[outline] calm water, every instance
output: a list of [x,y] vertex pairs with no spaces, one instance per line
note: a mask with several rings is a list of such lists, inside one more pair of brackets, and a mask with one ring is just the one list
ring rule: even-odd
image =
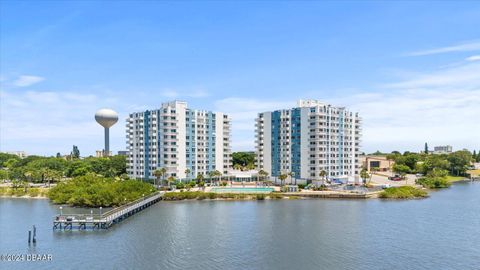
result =
[[[0,262],[0,269],[215,269],[480,269],[480,183],[463,183],[446,190],[433,193],[430,199],[406,201],[356,200],[316,200],[221,202],[162,202],[106,231],[86,232],[53,232],[51,228],[51,217],[58,212],[58,207],[51,205],[45,200],[0,199],[0,253],[49,253],[53,255],[53,262],[8,263]],[[38,226],[38,242],[35,248],[29,248],[27,242],[27,232],[33,223]]]

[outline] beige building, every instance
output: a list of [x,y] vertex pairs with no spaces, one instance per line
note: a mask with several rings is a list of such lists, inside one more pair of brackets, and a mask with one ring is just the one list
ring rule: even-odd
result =
[[392,160],[388,160],[386,156],[373,156],[369,155],[371,156],[364,156],[360,157],[362,166],[367,169],[367,171],[371,172],[372,168],[377,168],[377,171],[386,171],[390,170],[394,163],[394,161]]
[[105,155],[105,151],[103,150],[96,150],[96,157],[105,157],[112,156],[112,152],[110,150],[108,154],[109,155]]

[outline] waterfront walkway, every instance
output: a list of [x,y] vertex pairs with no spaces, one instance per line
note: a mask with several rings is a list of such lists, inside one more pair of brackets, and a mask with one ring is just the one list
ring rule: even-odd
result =
[[120,206],[100,215],[88,214],[81,214],[55,215],[53,222],[53,230],[71,230],[76,229],[80,230],[93,229],[91,230],[100,229],[107,229],[127,218],[145,209],[161,200],[164,192],[155,192],[155,193],[127,204]]

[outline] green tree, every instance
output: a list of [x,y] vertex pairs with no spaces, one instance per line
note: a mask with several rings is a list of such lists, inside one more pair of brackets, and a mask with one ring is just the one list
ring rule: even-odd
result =
[[468,151],[457,151],[455,152],[450,154],[447,159],[450,163],[451,169],[452,174],[457,175],[465,175],[465,173],[472,161],[472,154]]
[[188,178],[189,174],[190,176],[191,170],[187,168],[188,169],[185,169],[186,178]]
[[255,166],[255,152],[236,152],[232,153],[232,160],[233,166],[237,165],[237,164],[241,166],[243,168],[247,168],[248,165],[253,165],[253,169]]
[[264,171],[266,170],[261,169],[258,173],[258,175],[261,179],[262,183],[265,185],[266,177],[268,176],[268,172]]
[[5,153],[1,153],[0,151],[0,168],[4,168],[8,167],[4,164],[7,160],[13,159],[19,161],[20,159],[17,155]]
[[196,180],[198,184],[203,183],[203,186],[200,186],[203,188],[205,186],[204,177],[203,173],[198,173],[196,177]]
[[72,148],[71,155],[72,159],[79,159],[80,157],[80,152],[77,146],[73,145],[73,150]]
[[411,170],[409,166],[401,164],[394,164],[392,168],[392,170],[396,173],[400,175],[410,173]]
[[167,185],[169,188],[172,182],[173,184],[176,180],[175,177],[171,176],[167,178]]
[[9,179],[9,175],[7,170],[1,169],[0,170],[0,180],[7,180]]

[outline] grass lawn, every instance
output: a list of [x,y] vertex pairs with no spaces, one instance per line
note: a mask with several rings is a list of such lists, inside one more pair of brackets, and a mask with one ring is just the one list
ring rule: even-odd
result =
[[447,181],[450,182],[454,182],[462,180],[466,178],[467,177],[461,176],[450,176],[449,174],[446,178]]

